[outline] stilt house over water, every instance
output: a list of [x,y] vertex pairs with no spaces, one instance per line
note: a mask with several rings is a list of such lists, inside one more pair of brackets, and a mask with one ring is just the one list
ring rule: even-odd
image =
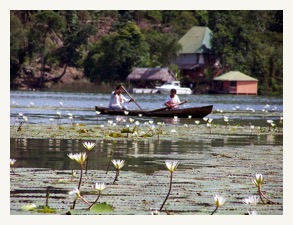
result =
[[257,95],[258,84],[258,80],[252,77],[238,71],[231,71],[213,79],[212,86],[212,88],[213,92],[223,94],[228,94],[247,95]]

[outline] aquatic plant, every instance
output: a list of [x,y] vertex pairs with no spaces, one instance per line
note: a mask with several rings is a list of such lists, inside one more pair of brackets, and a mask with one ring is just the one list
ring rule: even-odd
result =
[[96,202],[97,202],[101,195],[101,193],[106,187],[105,183],[95,183],[95,187],[94,188],[98,193],[98,195],[96,199],[88,208],[88,210],[90,210]]
[[114,177],[113,185],[118,179],[118,178],[120,171],[124,165],[125,164],[125,160],[114,159],[110,161],[113,163],[113,164],[115,168],[116,172],[115,179]]
[[[280,204],[275,202],[274,202],[267,198],[262,191],[261,188],[263,184],[264,178],[262,174],[259,174],[257,173],[252,181],[253,181],[253,182],[256,186],[258,189],[258,193],[262,202],[264,203],[262,204]],[[266,203],[264,199],[268,200],[267,201]]]
[[259,197],[254,195],[252,196],[250,196],[247,198],[242,199],[242,203],[247,204],[256,205],[259,201]]
[[220,195],[217,195],[217,194],[213,196],[214,198],[215,203],[216,207],[215,210],[210,214],[212,215],[216,212],[219,207],[225,204],[226,200],[226,198],[225,198]]
[[76,208],[75,207],[75,203],[77,199],[80,199],[88,205],[90,206],[91,205],[80,193],[79,188],[77,188],[75,187],[74,189],[68,192],[70,198],[72,199],[73,203],[72,209]]
[[10,165],[11,171],[14,175],[15,173],[15,172],[13,168],[14,165],[16,161],[16,159],[10,159]]
[[61,124],[61,119],[62,115],[61,112],[57,111],[56,113],[58,116],[58,123],[57,121],[59,129],[62,129]]
[[[70,153],[69,152],[68,157],[71,159],[77,162],[80,166],[80,178],[78,186],[78,190],[80,190],[80,188],[82,180],[83,166],[82,166],[87,157],[86,153],[82,153],[74,154]],[[77,201],[74,201],[73,204],[73,209],[75,206],[75,202]]]
[[[84,142],[82,143],[85,148],[90,152],[96,145],[96,143],[94,142]],[[89,152],[86,160],[86,169],[85,174],[87,174],[88,165],[89,157]]]
[[175,171],[179,164],[177,161],[165,161],[165,165],[169,171],[170,173],[170,183],[169,190],[165,199],[162,205],[159,210],[161,212],[170,194],[172,186],[172,182],[173,172]]
[[54,128],[53,121],[54,123],[54,119],[52,118],[49,119],[51,126],[51,128]]
[[74,118],[75,118],[72,113],[68,113],[68,117],[70,121],[72,126],[74,127],[75,125]]
[[19,113],[19,115],[20,117],[16,119],[20,121],[20,123],[17,130],[18,132],[22,130],[22,126],[26,123],[28,122],[28,120],[27,116],[22,115],[24,114]]

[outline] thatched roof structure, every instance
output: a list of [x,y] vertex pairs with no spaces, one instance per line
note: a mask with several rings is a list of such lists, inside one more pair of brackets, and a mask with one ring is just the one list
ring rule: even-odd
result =
[[135,68],[132,72],[126,79],[128,81],[157,81],[166,82],[175,81],[176,79],[176,77],[174,73],[168,68]]

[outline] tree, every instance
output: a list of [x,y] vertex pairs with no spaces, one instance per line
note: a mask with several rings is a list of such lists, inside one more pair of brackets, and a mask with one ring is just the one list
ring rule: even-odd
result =
[[82,66],[82,62],[83,58],[81,46],[87,46],[88,42],[88,38],[95,33],[95,29],[92,22],[87,24],[81,24],[78,18],[76,11],[66,11],[64,17],[65,15],[67,25],[65,31],[62,33],[64,41],[62,46],[55,51],[51,56],[60,63],[58,64],[63,67],[63,71],[61,75],[58,76],[55,80],[57,83],[65,74],[68,66],[74,67],[78,68]]
[[149,46],[149,61],[148,66],[152,67],[161,66],[165,67],[170,66],[172,62],[174,57],[176,54],[181,48],[182,47],[178,42],[177,38],[169,33],[164,33],[156,31],[152,30],[154,31],[144,33],[147,42]]
[[25,53],[25,48],[27,40],[26,41],[25,31],[22,26],[21,22],[17,17],[12,14],[10,17],[10,81],[11,81],[16,77],[19,70],[20,66],[24,61]]
[[106,36],[102,39],[100,43],[95,44],[93,48],[89,53],[84,63],[84,71],[86,76],[90,78],[91,81],[95,81],[97,82],[102,81],[109,82],[114,81],[118,82],[120,81],[124,81],[134,66],[144,65],[147,57],[147,46],[143,36],[140,31],[137,25],[133,22],[127,22],[124,26],[120,26],[117,33]]
[[41,63],[41,76],[39,81],[39,85],[43,85],[42,84],[44,77],[45,71],[44,69],[46,61],[46,56],[48,56],[50,50],[47,44],[49,44],[47,38],[50,39],[49,35],[55,35],[61,32],[65,27],[65,22],[64,17],[56,12],[50,11],[41,11],[35,14],[33,27],[31,29],[29,35],[29,51],[32,58],[34,53],[39,54]]

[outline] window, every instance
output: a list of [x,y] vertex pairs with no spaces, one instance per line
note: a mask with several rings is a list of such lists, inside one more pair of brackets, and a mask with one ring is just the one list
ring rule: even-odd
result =
[[230,81],[230,87],[236,87],[236,83],[238,82],[234,81]]

